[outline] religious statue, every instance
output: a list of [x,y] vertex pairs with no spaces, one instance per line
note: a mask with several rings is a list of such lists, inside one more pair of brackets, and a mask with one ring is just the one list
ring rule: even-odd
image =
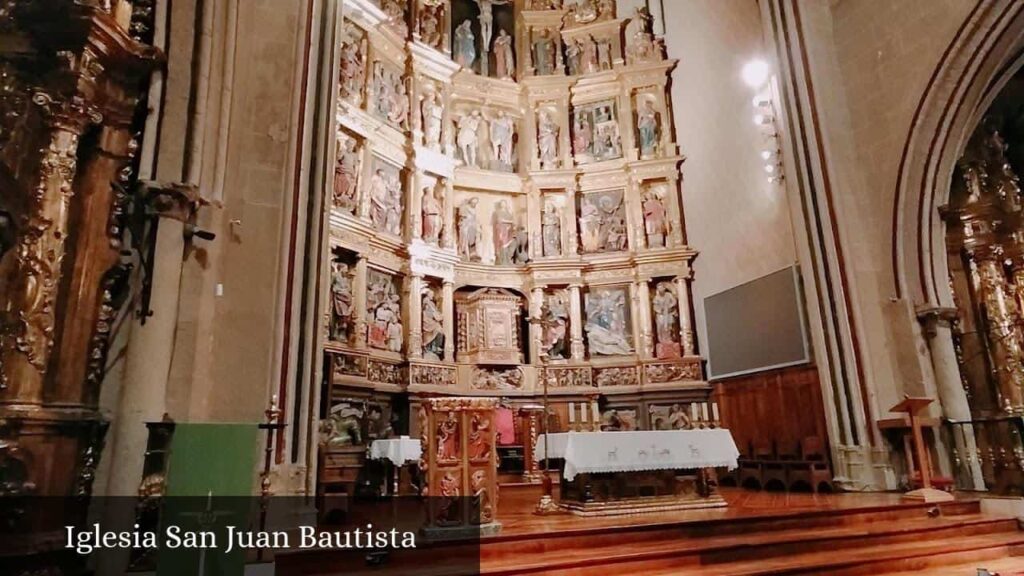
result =
[[533,62],[536,75],[549,75],[555,73],[556,63],[556,47],[554,42],[548,29],[543,29],[538,32],[537,38],[533,44]]
[[599,13],[598,6],[596,0],[576,0],[576,3],[570,6],[566,16],[568,22],[578,25],[587,24],[593,22],[598,19]]
[[575,123],[573,137],[573,150],[575,155],[582,155],[591,153],[593,142],[592,128],[586,114],[582,113],[577,113],[575,117]]
[[489,460],[492,452],[492,445],[488,437],[490,433],[490,426],[491,422],[489,417],[479,414],[474,414],[471,419],[470,426],[470,431],[468,441],[468,456],[471,461]]
[[477,218],[476,210],[479,200],[474,197],[463,202],[458,209],[458,243],[459,253],[461,257],[472,262],[481,260],[478,249],[479,233],[479,226]]
[[659,54],[653,31],[653,17],[646,7],[638,7],[632,20],[631,25],[634,30],[631,35],[626,34],[633,39],[627,50],[630,57],[630,63],[639,63],[655,59]]
[[352,214],[357,206],[356,196],[359,166],[359,154],[356,141],[347,137],[339,150],[336,162],[333,186],[333,206]]
[[543,342],[544,349],[550,359],[562,359],[567,357],[568,349],[567,338],[569,315],[568,293],[564,290],[560,290],[548,296],[542,310]]
[[661,247],[665,246],[666,227],[667,220],[666,209],[662,200],[654,189],[645,194],[642,204],[644,219],[644,225],[647,243],[647,248]]
[[597,0],[596,4],[597,18],[599,20],[607,20],[615,18],[615,4],[614,0]]
[[674,293],[673,285],[669,282],[659,282],[656,287],[656,293],[652,300],[652,304],[655,316],[657,347],[657,357],[677,357],[679,353],[679,346],[675,337],[676,325],[676,320],[678,316],[678,300]]
[[558,10],[562,8],[562,0],[530,0],[527,5],[529,10]]
[[603,70],[611,70],[613,65],[612,54],[612,44],[610,38],[602,38],[596,42],[598,69]]
[[513,171],[513,160],[512,149],[515,133],[515,126],[513,120],[503,110],[499,110],[496,117],[491,121],[489,132],[492,149],[493,158],[498,164],[497,170],[509,171]]
[[487,483],[487,473],[483,470],[476,470],[472,473],[471,480],[471,486],[473,493],[473,513],[470,521],[477,524],[486,524],[493,521],[493,507],[491,504]]
[[692,422],[680,404],[673,404],[669,411],[669,429],[676,430],[690,429],[692,426]]
[[509,265],[513,263],[516,247],[516,239],[515,235],[516,227],[515,218],[505,200],[500,200],[497,204],[492,215],[492,226],[495,260],[495,264],[502,265]]
[[423,144],[430,149],[437,150],[440,148],[442,132],[442,125],[444,109],[436,92],[430,92],[423,99],[421,105],[421,115],[423,134]]
[[469,70],[473,70],[473,65],[476,59],[476,49],[475,42],[476,40],[471,28],[471,20],[467,19],[458,26],[454,34],[454,51],[455,61],[460,65]]
[[558,207],[555,204],[554,200],[548,197],[545,201],[542,216],[542,248],[544,256],[557,256],[561,255],[561,218]]
[[393,89],[389,93],[389,100],[387,118],[391,123],[401,127],[406,123],[409,111],[409,102],[406,85],[398,78]]
[[407,3],[403,0],[381,0],[381,7],[390,20],[387,22],[396,28],[400,36],[404,37],[408,34],[408,29],[406,21],[406,14],[404,4]]
[[581,68],[581,73],[593,73],[600,70],[598,54],[598,47],[595,38],[591,35],[584,39],[582,43]]
[[515,66],[514,55],[512,45],[512,38],[504,29],[500,29],[497,38],[494,39],[493,49],[495,60],[495,72],[497,77],[503,79],[514,79],[515,73]]
[[443,315],[437,304],[435,295],[433,290],[428,288],[423,291],[422,298],[422,329],[423,357],[428,360],[441,361],[443,356],[445,339],[443,320]]
[[629,305],[624,289],[602,289],[593,291],[586,296],[586,322],[584,327],[586,332],[589,351],[591,355],[625,355],[634,353],[629,336],[630,330],[626,323],[626,311]]
[[390,174],[385,173],[384,169],[378,168],[371,178],[369,196],[370,194],[370,210],[371,222],[379,229],[394,235],[401,235],[402,196],[400,179],[398,173]]
[[637,127],[639,132],[640,148],[640,154],[641,158],[647,158],[654,157],[658,152],[660,136],[660,129],[659,114],[654,108],[653,102],[649,99],[644,99],[637,113]]
[[442,49],[443,39],[444,37],[441,31],[443,19],[444,3],[433,6],[425,3],[418,19],[420,40],[427,45],[437,49]]
[[476,109],[471,113],[463,116],[459,119],[458,124],[457,144],[463,161],[466,166],[479,167],[478,160],[479,141],[478,132],[482,119],[481,113]]
[[386,274],[374,271],[368,278],[367,310],[370,324],[368,328],[368,343],[372,347],[393,352],[401,352],[403,343],[403,328],[401,314],[400,298],[392,278]]
[[513,262],[516,264],[524,264],[528,263],[530,259],[529,254],[529,234],[525,226],[519,225],[516,231],[514,240],[515,246],[513,257]]
[[[460,446],[460,440],[458,432],[458,418],[455,412],[448,412],[446,418],[437,424],[437,460],[440,462],[452,462],[459,460]],[[442,492],[442,495],[451,495]],[[456,493],[453,495],[458,495],[456,486]]]
[[566,48],[566,54],[568,66],[569,75],[578,75],[583,73],[582,66],[582,60],[583,46],[579,39],[576,39],[571,42],[569,42]]
[[322,444],[328,448],[335,448],[363,444],[361,419],[363,418],[364,411],[347,403],[342,403],[332,408],[329,416],[320,422],[319,428],[322,440]]
[[340,97],[357,105],[361,104],[362,85],[365,72],[364,57],[359,41],[351,41],[343,44],[341,48],[341,56],[339,73]]
[[353,297],[348,265],[342,262],[334,261],[332,265],[331,290],[332,300],[331,337],[334,341],[345,343],[349,342],[353,310]]
[[444,225],[444,189],[443,182],[439,181],[437,186],[431,187],[424,187],[422,193],[422,238],[424,242],[434,245],[439,245]]
[[550,169],[558,167],[558,142],[560,130],[558,125],[547,110],[540,110],[538,117],[538,146],[541,165],[542,169]]

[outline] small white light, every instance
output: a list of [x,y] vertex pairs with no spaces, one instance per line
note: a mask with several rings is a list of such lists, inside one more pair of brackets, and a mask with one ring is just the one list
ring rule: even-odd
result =
[[769,125],[772,121],[772,116],[765,114],[756,114],[753,118],[754,123],[758,125]]
[[766,149],[761,152],[761,158],[765,160],[769,160],[773,154],[774,153],[770,150]]
[[774,173],[776,169],[774,165],[770,164],[768,164],[764,166],[765,171],[770,174]]
[[767,80],[770,73],[770,69],[768,63],[762,59],[755,59],[745,64],[741,73],[744,82],[753,88],[760,88]]
[[770,97],[766,94],[758,94],[753,98],[752,103],[755,108],[766,108],[771,105],[771,101]]

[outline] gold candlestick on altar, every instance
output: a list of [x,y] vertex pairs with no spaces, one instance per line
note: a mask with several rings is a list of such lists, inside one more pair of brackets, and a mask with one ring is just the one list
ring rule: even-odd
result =
[[550,475],[549,438],[550,431],[549,426],[549,399],[548,395],[549,377],[547,366],[548,356],[546,351],[542,351],[539,355],[540,365],[540,371],[543,387],[544,431],[544,469],[542,473],[542,481],[543,493],[533,513],[537,515],[549,515],[563,512],[553,500],[553,487]]

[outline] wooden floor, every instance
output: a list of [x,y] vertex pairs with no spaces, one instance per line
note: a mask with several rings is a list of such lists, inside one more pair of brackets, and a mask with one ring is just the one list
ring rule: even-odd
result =
[[[979,567],[1007,576],[1024,573],[1024,533],[1015,519],[982,515],[977,500],[961,500],[938,507],[920,503],[909,503],[892,494],[791,494],[722,489],[728,508],[605,518],[582,518],[570,515],[539,517],[530,514],[540,490],[535,486],[504,486],[499,507],[502,532],[468,548],[455,542],[393,553],[386,567],[370,569],[360,566],[361,557],[341,551],[306,551],[284,554],[278,558],[278,575],[385,574],[453,576],[459,574],[513,575],[518,574],[571,575],[612,574],[643,575],[717,575],[724,576],[794,574],[863,575],[931,574],[975,576]],[[480,559],[478,571],[455,570],[453,560],[461,552]]]

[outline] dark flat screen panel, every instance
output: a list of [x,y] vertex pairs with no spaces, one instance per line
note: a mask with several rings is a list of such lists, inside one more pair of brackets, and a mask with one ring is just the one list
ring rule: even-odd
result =
[[711,379],[716,379],[802,363],[809,361],[802,300],[799,289],[799,276],[797,267],[793,266],[705,298],[704,303],[708,342],[709,374]]

